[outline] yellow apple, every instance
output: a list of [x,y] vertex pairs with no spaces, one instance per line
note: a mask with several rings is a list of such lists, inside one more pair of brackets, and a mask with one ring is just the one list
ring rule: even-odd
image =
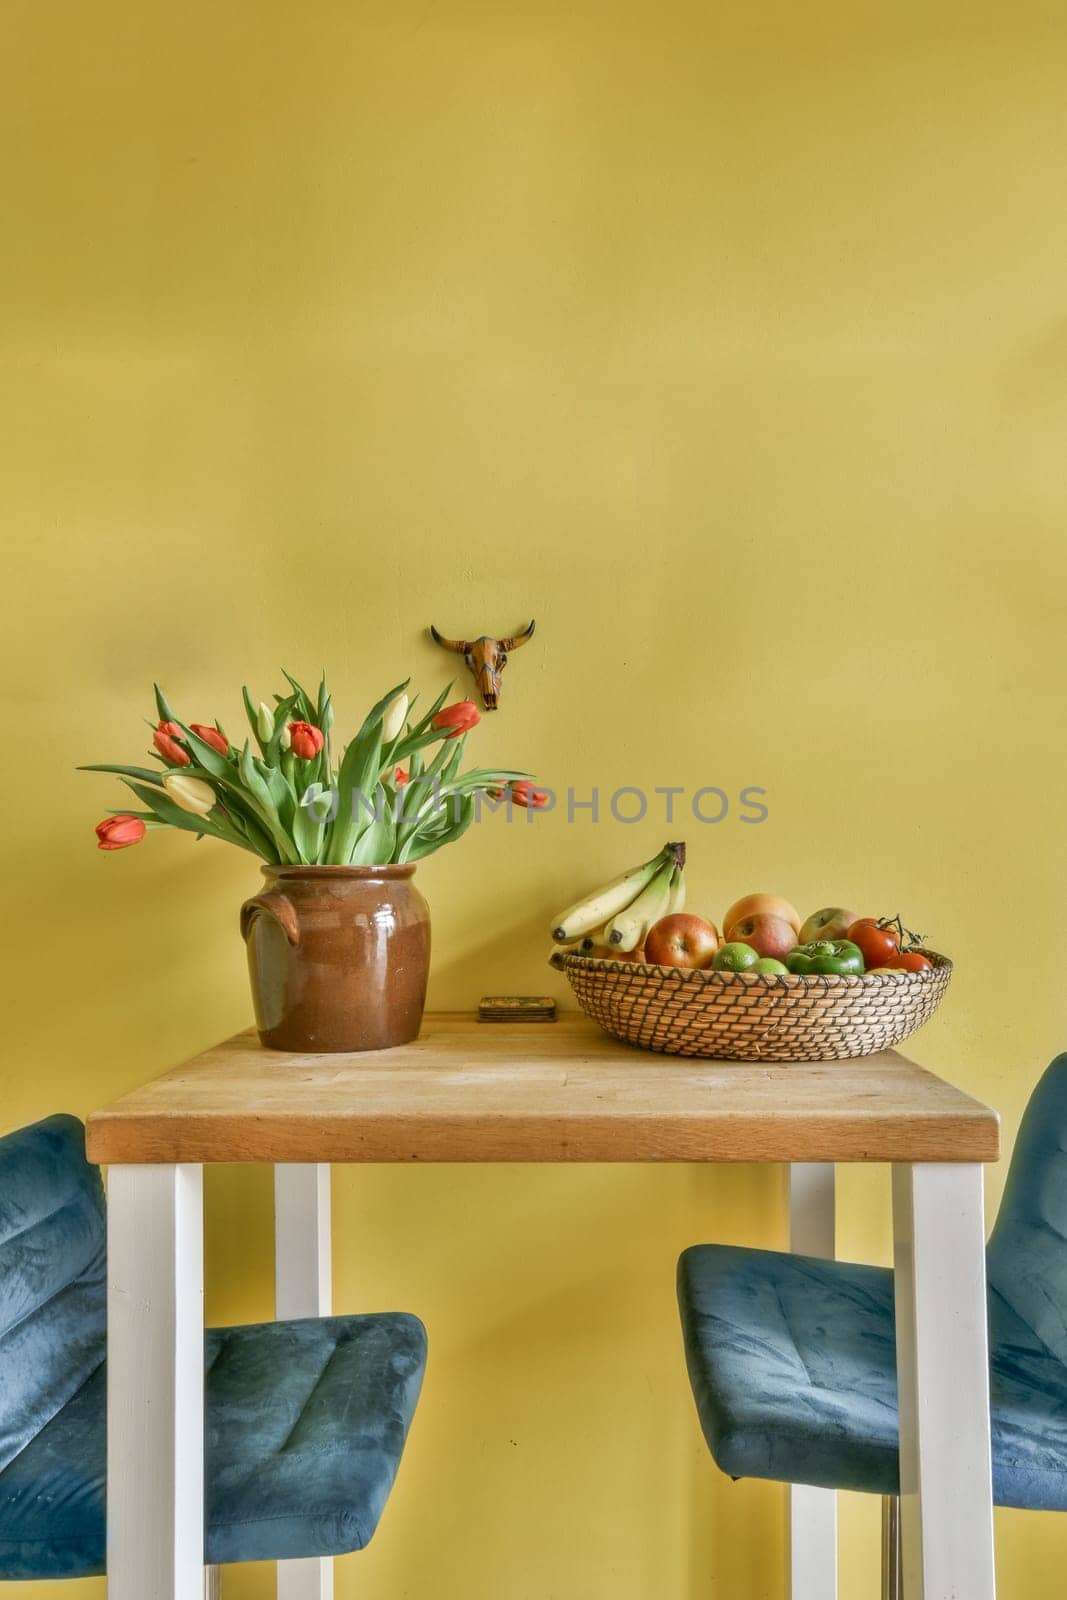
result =
[[799,935],[802,919],[792,904],[783,898],[765,894],[752,894],[742,898],[729,908],[722,923],[726,939],[731,941],[736,924],[746,918],[758,915],[769,915],[778,917],[789,923],[795,933]]
[[827,907],[810,915],[799,931],[798,942],[802,944],[823,940],[831,941],[845,939],[849,928],[858,919],[852,912],[839,907]]

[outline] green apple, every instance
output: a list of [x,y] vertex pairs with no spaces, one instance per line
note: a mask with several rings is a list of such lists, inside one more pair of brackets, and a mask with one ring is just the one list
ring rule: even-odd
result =
[[779,960],[767,956],[759,959],[751,969],[753,972],[771,975],[788,975],[788,968]]
[[714,971],[742,973],[751,970],[756,966],[760,959],[758,952],[749,945],[734,941],[722,945],[716,952],[712,963]]

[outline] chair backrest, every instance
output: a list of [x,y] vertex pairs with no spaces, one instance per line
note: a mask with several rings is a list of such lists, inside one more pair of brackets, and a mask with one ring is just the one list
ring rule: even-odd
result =
[[1052,1062],[1033,1091],[1018,1134],[999,1215],[990,1240],[988,1255],[989,1284],[1054,1356],[1067,1363],[1067,1053],[1063,1053]]
[[0,1471],[7,1466],[104,1361],[106,1352],[106,1231],[103,1189],[98,1169],[85,1161],[83,1124],[71,1116],[55,1116],[0,1139]]

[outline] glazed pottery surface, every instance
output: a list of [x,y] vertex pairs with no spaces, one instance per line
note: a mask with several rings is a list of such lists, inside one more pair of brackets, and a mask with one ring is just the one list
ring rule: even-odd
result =
[[321,866],[288,867],[265,865],[266,889],[241,906],[241,930],[246,942],[258,1033],[262,1044],[277,1050],[313,1052],[366,1051],[404,1043],[417,1037],[424,1006],[430,951],[430,924],[427,904],[412,882],[414,865],[371,867]]

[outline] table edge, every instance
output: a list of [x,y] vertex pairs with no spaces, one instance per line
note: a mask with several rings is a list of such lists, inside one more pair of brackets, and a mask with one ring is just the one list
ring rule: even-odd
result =
[[989,1107],[959,1114],[951,1149],[946,1150],[944,1118],[903,1115],[892,1118],[879,1128],[840,1115],[830,1120],[816,1111],[768,1124],[764,1118],[740,1115],[702,1120],[698,1117],[670,1115],[629,1125],[610,1115],[573,1116],[563,1124],[553,1115],[493,1116],[460,1112],[432,1117],[391,1115],[344,1119],[307,1114],[259,1115],[235,1138],[224,1114],[170,1114],[162,1127],[158,1118],[94,1113],[87,1124],[87,1155],[98,1164],[245,1163],[440,1164],[528,1163],[663,1164],[832,1162],[836,1163],[993,1164],[1000,1158],[1000,1116]]

